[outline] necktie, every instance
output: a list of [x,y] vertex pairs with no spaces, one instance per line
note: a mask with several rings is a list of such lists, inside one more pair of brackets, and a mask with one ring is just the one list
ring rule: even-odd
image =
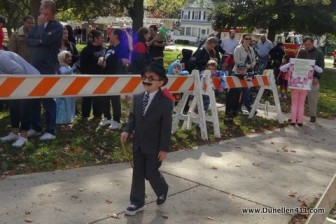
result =
[[149,93],[146,93],[142,103],[141,113],[144,117],[146,106],[148,105],[149,99]]

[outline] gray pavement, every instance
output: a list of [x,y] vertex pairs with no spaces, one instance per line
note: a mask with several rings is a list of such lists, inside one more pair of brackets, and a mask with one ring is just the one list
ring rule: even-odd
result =
[[302,128],[292,126],[260,134],[255,134],[220,142],[216,144],[201,146],[196,149],[188,149],[170,153],[168,158],[164,163],[161,169],[170,185],[168,201],[164,212],[159,212],[155,203],[156,197],[149,185],[146,186],[146,210],[133,217],[125,216],[123,211],[128,204],[132,168],[127,163],[88,167],[50,172],[13,176],[0,180],[0,224],[31,223],[75,224],[90,223],[129,223],[174,224],[179,223],[206,224],[210,223],[247,224],[286,224],[291,219],[291,214],[242,214],[242,208],[280,208],[284,206],[288,208],[300,207],[303,202],[309,204],[324,191],[336,170],[336,120],[320,120],[315,124],[308,123],[307,117]]

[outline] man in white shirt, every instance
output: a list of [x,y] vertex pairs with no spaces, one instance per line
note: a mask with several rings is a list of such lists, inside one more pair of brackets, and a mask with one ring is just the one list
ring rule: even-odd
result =
[[235,48],[239,45],[239,43],[235,38],[235,30],[230,30],[229,32],[229,36],[228,38],[224,38],[221,44],[222,49],[225,51],[224,57],[223,58],[223,62],[228,65],[228,70],[232,70],[234,63],[233,57]]

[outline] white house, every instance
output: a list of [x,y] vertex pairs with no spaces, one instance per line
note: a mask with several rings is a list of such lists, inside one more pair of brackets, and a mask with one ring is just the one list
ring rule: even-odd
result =
[[192,3],[188,4],[183,7],[180,16],[180,26],[175,29],[171,37],[175,40],[185,40],[190,42],[188,43],[196,43],[201,40],[208,37],[209,34],[213,32],[212,25],[212,21],[208,20],[210,14],[213,10],[214,5],[211,0],[199,0]]

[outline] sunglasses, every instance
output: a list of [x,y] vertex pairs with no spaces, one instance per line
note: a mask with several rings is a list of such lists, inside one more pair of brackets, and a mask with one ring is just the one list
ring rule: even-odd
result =
[[251,40],[251,38],[244,38],[244,40]]
[[149,82],[158,81],[162,81],[160,79],[156,79],[151,76],[147,77],[148,76],[143,76],[141,77],[143,81],[148,80]]

